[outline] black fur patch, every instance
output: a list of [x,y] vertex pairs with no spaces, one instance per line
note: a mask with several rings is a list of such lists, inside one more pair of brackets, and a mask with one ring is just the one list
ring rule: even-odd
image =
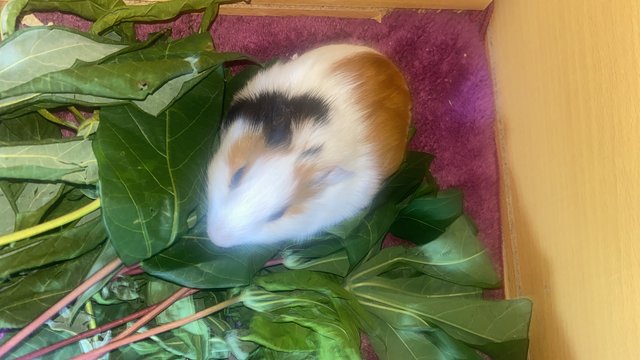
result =
[[293,129],[305,121],[312,121],[316,123],[326,122],[329,111],[329,106],[326,101],[315,95],[309,94],[298,95],[290,97],[281,92],[273,91],[259,94],[255,97],[238,99],[232,103],[225,120],[226,125],[240,118],[254,125],[262,127],[267,146],[272,147],[288,147],[292,141]]

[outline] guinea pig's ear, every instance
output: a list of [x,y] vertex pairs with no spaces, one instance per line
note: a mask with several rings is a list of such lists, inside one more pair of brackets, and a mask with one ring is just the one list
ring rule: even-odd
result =
[[313,181],[313,185],[320,186],[331,186],[339,183],[349,178],[353,175],[353,172],[345,169],[339,166],[335,166],[330,168],[319,171],[314,177]]

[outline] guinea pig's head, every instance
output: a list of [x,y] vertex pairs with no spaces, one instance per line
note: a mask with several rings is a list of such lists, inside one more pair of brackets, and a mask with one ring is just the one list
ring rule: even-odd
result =
[[351,177],[352,173],[339,166],[323,160],[323,147],[322,136],[316,131],[320,125],[308,122],[293,131],[300,135],[293,139],[288,134],[287,141],[273,139],[279,135],[267,131],[260,125],[236,119],[222,130],[220,146],[213,158],[208,169],[208,206],[207,225],[208,235],[214,244],[225,247],[247,244],[273,243],[283,240],[304,238],[318,231],[327,220],[325,216],[315,211],[326,199],[327,190]]

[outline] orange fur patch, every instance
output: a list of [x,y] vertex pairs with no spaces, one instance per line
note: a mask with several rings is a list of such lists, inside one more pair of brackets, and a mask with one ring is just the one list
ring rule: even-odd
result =
[[411,98],[406,81],[396,66],[388,59],[381,54],[370,52],[363,52],[337,62],[332,69],[336,75],[345,76],[355,82],[355,102],[365,114],[369,129],[365,140],[374,147],[382,177],[387,178],[395,172],[403,161],[406,149],[408,137],[408,131],[411,119]]
[[249,169],[261,154],[265,154],[266,148],[264,137],[258,134],[246,134],[239,138],[230,148],[228,154],[228,160],[230,173],[229,174],[230,179],[241,167],[245,166],[245,173],[247,173]]

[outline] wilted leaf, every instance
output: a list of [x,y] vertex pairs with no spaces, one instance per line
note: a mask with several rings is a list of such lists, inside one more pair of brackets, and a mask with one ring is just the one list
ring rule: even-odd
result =
[[104,218],[113,243],[121,258],[128,264],[148,258],[168,247],[188,229],[187,217],[201,205],[205,187],[204,170],[211,154],[211,148],[221,114],[223,83],[222,70],[212,72],[209,76],[186,94],[158,117],[153,117],[132,106],[119,106],[102,109],[101,124],[93,144],[93,148],[99,164],[101,178],[100,187]]
[[264,246],[252,245],[250,249],[245,247],[223,248],[216,247],[204,234],[200,236],[185,236],[172,246],[155,256],[142,262],[142,266],[145,271],[155,276],[184,286],[198,288],[226,288],[247,285],[260,268],[277,253],[277,248],[270,246]]

